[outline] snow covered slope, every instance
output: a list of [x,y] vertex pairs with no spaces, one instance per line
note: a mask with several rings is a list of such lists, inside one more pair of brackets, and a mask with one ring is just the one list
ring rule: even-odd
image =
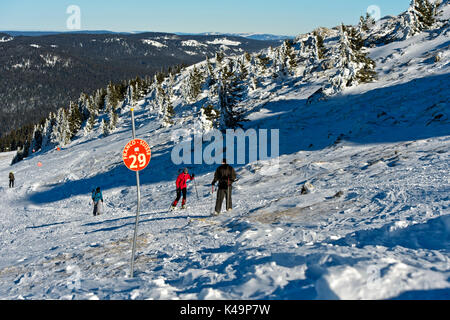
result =
[[[151,95],[136,105],[137,136],[148,141],[152,147],[153,160],[141,176],[143,202],[134,279],[128,277],[136,202],[135,176],[122,164],[121,151],[131,137],[130,106],[123,108],[118,130],[103,139],[97,126],[92,135],[80,137],[65,148],[37,154],[9,167],[12,154],[0,154],[0,176],[5,179],[0,188],[0,251],[0,299],[275,299],[448,299],[450,295],[450,201],[449,42],[446,32],[436,35],[422,33],[408,39],[371,49],[369,54],[377,63],[378,81],[349,88],[322,101],[309,105],[305,102],[324,82],[325,78],[278,81],[263,84],[247,96],[247,128],[280,129],[279,172],[270,176],[271,163],[262,161],[235,167],[240,178],[234,190],[234,211],[209,219],[214,200],[210,192],[215,166],[199,165],[194,167],[199,200],[192,182],[188,188],[188,210],[167,212],[175,196],[175,181],[179,167],[170,161],[173,144],[171,137],[176,130],[194,126],[194,120],[179,102],[174,126],[161,127],[157,110],[150,111]],[[89,192],[98,185],[104,189],[105,213],[99,217],[92,217]],[[10,170],[16,174],[16,188],[8,190],[6,178]],[[307,182],[312,185],[306,195],[301,192]],[[439,53],[439,62],[433,58]]]

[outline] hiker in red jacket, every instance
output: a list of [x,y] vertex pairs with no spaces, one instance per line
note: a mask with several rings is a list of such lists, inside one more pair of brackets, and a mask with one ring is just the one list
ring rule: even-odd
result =
[[182,205],[182,209],[186,209],[185,208],[187,193],[187,181],[190,180],[194,180],[195,175],[189,175],[188,170],[186,167],[183,172],[179,175],[176,181],[177,193],[177,197],[175,201],[173,203],[171,209],[175,209],[181,197],[182,194],[183,196]]

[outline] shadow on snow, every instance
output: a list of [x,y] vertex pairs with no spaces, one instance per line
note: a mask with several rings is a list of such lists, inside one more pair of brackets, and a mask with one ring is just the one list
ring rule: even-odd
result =
[[[280,156],[294,154],[300,151],[320,150],[335,145],[341,141],[363,144],[390,142],[400,142],[448,135],[450,131],[448,120],[449,115],[448,96],[450,74],[444,74],[417,79],[389,87],[375,89],[359,94],[342,94],[332,97],[328,100],[311,105],[306,105],[306,99],[296,100],[287,100],[268,102],[262,107],[268,111],[265,118],[245,123],[246,129],[280,129]],[[91,189],[100,185],[104,191],[115,188],[135,187],[135,174],[127,169],[120,161],[112,169],[89,178],[66,182],[52,186],[46,190],[31,194],[28,199],[35,204],[51,203],[79,195],[90,196]],[[154,155],[148,168],[140,173],[141,185],[175,181],[178,174],[177,170],[183,167],[174,165],[171,160],[172,143],[163,145]],[[217,166],[203,165],[188,165],[197,176],[214,172]],[[434,119],[435,114],[444,112],[445,116]],[[414,109],[413,104],[417,106],[415,113],[409,113]],[[238,170],[246,164],[235,166]],[[248,146],[246,152],[246,161],[248,161]],[[210,143],[205,142],[204,148]]]

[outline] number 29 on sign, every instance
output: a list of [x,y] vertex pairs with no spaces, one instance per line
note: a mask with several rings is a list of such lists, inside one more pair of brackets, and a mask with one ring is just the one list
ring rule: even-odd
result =
[[148,144],[144,140],[138,139],[134,139],[128,143],[125,147],[123,151],[123,159],[124,163],[127,167],[129,169],[133,171],[140,171],[146,168],[150,162],[151,156],[151,150]]

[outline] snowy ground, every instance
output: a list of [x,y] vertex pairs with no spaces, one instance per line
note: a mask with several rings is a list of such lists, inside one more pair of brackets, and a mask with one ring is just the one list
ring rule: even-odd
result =
[[[55,150],[29,158],[11,167],[12,153],[0,154],[0,175],[4,181],[0,187],[0,258],[0,299],[392,299],[450,299],[450,293],[450,175],[449,71],[448,40],[444,35],[428,42],[424,34],[407,41],[372,50],[371,56],[376,60],[380,77],[379,81],[349,90],[324,102],[307,106],[304,102],[319,84],[294,83],[255,91],[249,104],[253,109],[246,127],[280,129],[280,171],[275,175],[268,175],[270,163],[253,163],[236,167],[240,179],[234,191],[235,211],[207,220],[212,208],[210,186],[215,166],[196,166],[198,201],[193,184],[189,185],[188,210],[168,213],[168,208],[175,195],[174,182],[179,168],[170,161],[172,146],[170,129],[161,129],[142,103],[136,110],[137,136],[151,143],[153,156],[151,164],[141,175],[143,201],[134,280],[128,277],[136,202],[135,175],[124,167],[121,158],[122,149],[131,137],[130,120],[123,120],[119,129],[109,137],[99,139],[95,136],[79,139],[60,151]],[[89,192],[97,185],[104,189],[105,214],[93,218]],[[15,171],[17,188],[8,189],[7,178],[9,171]],[[310,194],[302,195],[300,191],[307,180],[315,187]],[[429,58],[437,51],[443,52],[440,63],[430,63]],[[189,125],[178,123],[174,129]]]

